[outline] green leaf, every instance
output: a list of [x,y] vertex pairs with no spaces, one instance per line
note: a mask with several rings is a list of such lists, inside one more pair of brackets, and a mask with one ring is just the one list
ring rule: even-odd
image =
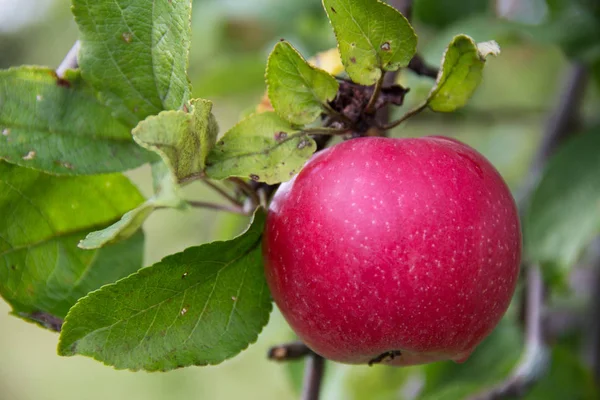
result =
[[579,400],[592,400],[600,398],[600,392],[598,387],[595,383],[592,373],[583,365],[580,359],[567,348],[560,346],[556,346],[552,352],[552,358],[550,370],[544,378],[533,386],[528,394],[522,398],[526,400],[535,400],[539,399],[558,400],[568,399]]
[[[480,389],[500,382],[509,374],[521,355],[522,343],[522,335],[519,329],[511,319],[505,317],[488,338],[484,340],[465,363],[459,364],[450,361],[425,365],[426,382],[422,392],[421,400],[441,399],[456,400],[465,398],[465,393],[458,389],[450,389],[457,386],[468,387],[470,393],[475,393]],[[460,393],[460,396],[454,397],[448,393]],[[441,393],[447,393],[443,397]]]
[[[522,396],[507,396],[507,400],[542,400],[594,400],[599,398],[600,393],[591,373],[582,364],[578,357],[569,350],[559,345],[553,349],[550,369],[547,374],[538,381]],[[475,376],[468,380],[463,380],[452,382],[440,389],[424,396],[419,400],[461,400],[470,398],[470,396],[483,392],[492,386],[488,385],[482,386]]]
[[533,38],[546,44],[558,44],[569,58],[590,64],[600,60],[600,7],[597,0],[546,0],[548,8],[548,14],[542,24],[523,28],[526,33],[530,34]]
[[393,71],[408,65],[416,51],[417,37],[412,27],[404,16],[392,7],[377,0],[323,0],[323,4],[334,30],[337,39],[341,57],[347,73],[354,82],[364,85],[372,85],[380,79],[383,71]]
[[334,99],[337,93],[339,85],[335,78],[325,71],[312,66],[287,42],[278,42],[268,59],[266,74],[266,79],[268,87],[268,93],[270,101],[278,115],[294,124],[305,125],[314,121],[324,110],[324,104]]
[[596,127],[592,131],[578,135],[559,149],[549,162],[541,180],[533,194],[524,219],[524,235],[526,254],[531,261],[557,265],[562,272],[572,267],[585,247],[598,233],[600,229],[600,160],[600,128]]
[[101,99],[114,110],[115,115],[133,127],[138,121],[164,110],[180,109],[189,99],[190,87],[187,76],[188,57],[190,45],[191,0],[155,0],[151,2],[144,0],[73,0],[72,10],[80,32],[81,47],[78,59],[83,76],[100,94]]
[[444,55],[441,69],[436,82],[428,97],[427,104],[433,111],[446,112],[451,112],[464,106],[472,95],[482,80],[482,72],[486,58],[490,54],[494,56],[500,54],[500,47],[493,41],[476,44],[468,35],[458,35],[453,38]]
[[136,145],[132,140],[129,128],[113,118],[109,109],[98,102],[93,91],[81,78],[78,72],[69,70],[64,79],[57,78],[55,72],[47,68],[35,67],[20,67],[0,71],[0,157],[8,162],[54,174],[71,175],[93,174],[115,172],[134,168],[153,159],[153,155]]
[[78,354],[92,357],[118,369],[164,371],[186,366],[216,364],[236,355],[254,341],[267,322],[271,308],[271,300],[264,276],[260,242],[266,213],[259,208],[248,231],[233,240],[213,243],[187,249],[183,252],[167,257],[160,262],[112,285],[108,285],[80,300],[69,312],[62,330],[58,350],[60,355],[67,356]]
[[299,131],[272,111],[252,115],[238,123],[223,136],[209,155],[206,172],[208,176],[214,179],[223,179],[233,176],[247,178],[257,181],[273,184],[288,180],[301,169],[305,162],[309,159],[316,149],[316,145],[313,139]]
[[375,400],[386,400],[398,398],[398,393],[401,393],[404,385],[413,377],[419,379],[420,371],[420,367],[386,368],[373,368],[366,366],[353,366],[346,369],[343,378],[342,398],[348,400],[360,400],[364,399]]
[[105,284],[128,275],[141,267],[143,252],[143,237],[141,233],[122,243],[99,251],[85,251],[77,248],[77,242],[90,230],[114,221],[123,213],[143,200],[137,189],[123,175],[106,175],[79,177],[57,177],[1,162],[0,167],[0,214],[4,218],[0,231],[0,293],[18,315],[35,320],[34,316],[43,313],[62,318],[79,297]]
[[[124,214],[119,221],[102,230],[91,232],[84,239],[79,242],[78,247],[85,249],[97,249],[111,243],[115,243],[126,239],[132,236],[135,232],[139,230],[148,217],[157,209],[162,208],[182,208],[186,205],[179,195],[179,187],[174,181],[172,175],[163,162],[153,164],[153,171],[156,179],[162,179],[158,182],[155,182],[156,190],[154,195],[139,206]],[[163,170],[161,178],[156,177],[157,169]]]
[[218,126],[212,112],[212,102],[200,99],[190,101],[187,111],[164,111],[155,116],[151,116],[140,122],[133,132],[134,139],[140,145],[159,154],[165,163],[170,169],[176,181],[180,182],[199,174],[205,169],[206,159],[210,151],[214,146],[218,132]]

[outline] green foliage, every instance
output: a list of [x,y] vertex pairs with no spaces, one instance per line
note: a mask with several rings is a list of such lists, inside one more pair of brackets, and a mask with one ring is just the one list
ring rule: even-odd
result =
[[[59,346],[60,355],[85,355],[121,369],[163,371],[185,366],[216,364],[237,354],[254,341],[268,320],[271,302],[264,276],[260,246],[265,214],[259,209],[248,231],[234,239],[190,248],[142,270],[144,235],[139,229],[153,211],[162,208],[185,208],[179,185],[195,179],[241,177],[273,184],[288,180],[299,171],[317,147],[303,126],[318,118],[339,90],[336,78],[310,64],[287,42],[277,43],[267,63],[268,94],[275,112],[251,115],[233,127],[217,142],[218,127],[208,100],[191,100],[187,71],[190,36],[191,0],[73,0],[73,11],[81,35],[80,71],[68,71],[62,80],[49,68],[23,67],[0,72],[0,157],[15,166],[0,161],[0,213],[5,221],[0,226],[0,294],[12,307],[15,315],[55,330],[66,316]],[[555,155],[534,195],[524,223],[528,259],[562,267],[562,273],[573,264],[600,227],[598,182],[600,135],[595,131],[579,136]],[[463,365],[447,362],[414,368],[328,366],[327,384],[333,382],[341,399],[387,399],[403,396],[413,383],[425,382],[419,399],[463,399],[506,378],[522,353],[522,331],[507,317]],[[290,23],[301,24],[313,47],[292,33],[274,37],[291,37],[307,55],[330,46],[320,35],[328,21],[311,10],[310,20],[295,18],[298,8],[315,10],[319,4],[270,1],[263,2],[251,21],[246,19],[254,4],[225,5],[217,0],[208,6],[227,10],[230,25],[221,30],[216,23],[209,23],[212,36],[237,36],[227,42],[212,43],[221,58],[209,65],[202,60],[201,90],[235,95],[262,82],[263,63],[253,51],[266,48],[273,36],[269,28],[245,39],[267,19],[287,30]],[[407,65],[415,53],[417,38],[409,22],[391,7],[377,0],[323,0],[348,76],[358,84],[375,85],[384,73]],[[568,55],[594,66],[593,73],[600,77],[600,10],[593,0],[549,0],[550,21],[535,28],[479,17],[482,40],[526,32],[561,46]],[[500,52],[494,41],[477,44],[469,36],[457,35],[448,46],[436,84],[419,109],[449,112],[464,106],[480,83],[486,56]],[[525,399],[595,399],[600,396],[587,369],[563,346],[554,347],[551,369]],[[420,22],[441,28],[473,14],[489,14],[490,1],[416,0],[413,15]],[[102,174],[134,168],[151,161],[155,194],[146,201],[123,175],[69,176]],[[219,235],[229,237],[244,217],[218,220]],[[302,361],[287,367],[296,386],[300,386]],[[208,38],[200,32],[200,52],[206,52]],[[274,9],[287,9],[284,19]],[[454,35],[458,26],[448,29]]]
[[445,52],[440,73],[427,101],[428,106],[434,111],[451,112],[464,106],[481,82],[483,69],[487,55],[498,55],[501,51],[495,42],[486,42],[477,44],[469,37],[465,35],[457,35],[452,41]]
[[325,71],[312,66],[287,42],[278,42],[268,59],[266,77],[269,98],[274,109],[280,116],[293,124],[304,125],[313,122],[324,110],[324,105],[327,101],[331,101],[336,95],[339,85],[335,78]]
[[185,208],[185,203],[181,198],[179,192],[179,188],[172,175],[165,163],[158,162],[152,165],[153,176],[154,180],[155,194],[139,206],[124,214],[119,221],[99,231],[90,232],[84,239],[79,242],[78,247],[85,249],[96,249],[111,243],[115,243],[126,239],[133,235],[143,224],[146,220],[156,209],[165,208]]
[[365,85],[371,85],[377,82],[382,75],[383,71],[393,71],[405,66],[409,63],[416,51],[417,38],[413,29],[404,16],[392,7],[377,0],[323,0],[323,4],[331,22],[336,36],[341,57],[347,73],[354,82]]
[[191,365],[217,364],[237,354],[253,342],[268,320],[271,307],[270,295],[264,277],[260,246],[265,214],[260,208],[247,231],[233,240],[202,245],[165,258],[160,262],[112,285],[108,285],[80,300],[69,312],[62,329],[58,351],[62,355],[69,356],[77,354],[89,356],[120,369],[163,371]]
[[207,156],[214,145],[218,132],[218,127],[215,119],[211,112],[212,108],[212,102],[200,99],[190,101],[187,112],[178,110],[164,111],[155,116],[151,116],[139,123],[132,133],[135,140],[142,146],[159,154],[171,171],[175,180],[179,182],[184,181],[200,174],[205,168]]
[[186,74],[191,33],[190,25],[191,13],[191,0],[155,0],[150,3],[144,0],[121,0],[101,1],[73,0],[73,13],[80,32],[81,48],[79,54],[79,64],[84,78],[100,94],[100,98],[112,109],[117,117],[131,126],[150,115],[156,114],[163,110],[175,110],[181,108],[189,99],[191,90]]
[[0,253],[4,265],[0,270],[0,295],[12,305],[14,312],[25,318],[40,312],[63,318],[77,299],[102,285],[123,277],[141,268],[143,252],[143,234],[136,235],[122,244],[97,251],[85,251],[76,248],[77,242],[90,230],[114,221],[125,211],[138,205],[143,199],[135,187],[123,175],[104,175],[84,177],[56,177],[1,162],[0,167],[0,214],[5,218],[0,228]]
[[600,4],[595,0],[547,0],[550,15],[546,22],[539,26],[529,27],[527,30],[534,34],[536,38],[541,39],[542,41],[560,45],[565,53],[570,57],[575,58],[590,64],[600,61]]
[[[420,400],[444,399],[451,400],[463,399],[465,394],[472,394],[484,388],[502,381],[509,373],[518,360],[522,349],[521,338],[522,334],[512,320],[505,318],[492,333],[489,337],[484,340],[465,363],[459,364],[450,361],[432,364],[425,366],[426,382]],[[450,393],[461,393],[451,397]]]
[[258,114],[254,114],[241,121],[224,135],[209,155],[206,172],[209,177],[215,179],[223,179],[233,176],[246,178],[271,184],[289,180],[304,164],[317,149],[314,140],[291,125],[272,111]]
[[554,348],[552,352],[552,358],[549,371],[545,377],[539,382],[534,385],[530,392],[523,397],[525,400],[552,399],[591,400],[600,398],[600,391],[590,371],[583,366],[579,358],[567,349],[559,345]]
[[[562,273],[566,273],[574,264],[585,247],[597,234],[600,229],[600,182],[598,178],[600,170],[600,130],[597,126],[593,131],[580,134],[565,145],[551,158],[538,185],[533,194],[523,222],[525,246],[530,261],[557,265]],[[553,271],[545,271],[547,275]]]
[[488,13],[487,12],[491,3],[487,0],[464,0],[460,1],[452,0],[415,0],[413,6],[413,17],[419,21],[438,28],[443,28],[448,26],[456,21],[475,15]]
[[111,110],[99,103],[93,91],[81,78],[77,71],[69,71],[64,79],[59,79],[52,69],[38,67],[18,67],[0,72],[0,158],[12,163],[54,174],[75,175],[116,172],[136,167],[152,159],[152,154],[143,150],[132,141],[128,127],[111,117]]
[[385,367],[374,368],[366,366],[355,366],[348,368],[343,378],[344,384],[344,388],[342,389],[343,399],[352,400],[361,400],[365,399],[374,400],[385,400],[397,398],[403,387],[415,372],[417,368],[393,368]]

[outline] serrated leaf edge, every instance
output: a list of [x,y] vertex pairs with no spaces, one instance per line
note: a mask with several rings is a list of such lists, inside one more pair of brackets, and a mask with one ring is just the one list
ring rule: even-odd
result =
[[[329,77],[337,84],[339,91],[339,83],[336,81],[334,76],[328,72],[308,62],[296,48],[290,43],[288,41],[282,40],[277,43],[269,55],[267,62],[267,65],[265,73],[265,80],[267,87],[267,94],[272,107],[279,116],[292,124],[298,123],[288,116],[284,115],[278,108],[272,98],[272,91],[271,86],[269,83],[269,72],[271,68],[271,61],[275,54],[275,50],[279,47],[283,46],[287,46],[294,52],[295,52],[302,62],[312,70],[320,72]],[[314,99],[320,103],[323,111],[326,111],[323,103],[314,92],[311,86],[305,81],[304,76],[299,73],[308,88],[309,88]],[[330,101],[334,99],[335,95],[330,98],[326,99],[326,101]],[[313,121],[319,117],[317,115],[313,120]]]
[[[113,283],[105,285],[95,290],[80,298],[71,308],[65,317],[62,326],[61,332],[70,325],[69,318],[73,310],[77,307],[79,303],[84,301],[94,294],[102,290],[107,287],[116,285],[139,274],[143,271],[148,269],[155,265],[161,264],[166,260],[184,253],[198,247],[197,245],[184,250],[183,252],[172,254],[162,258],[161,260],[151,266],[142,269]],[[62,349],[62,345],[64,341],[61,333],[59,337],[57,348],[57,354],[60,356],[69,357],[79,355],[91,358],[107,366],[112,367],[116,370],[128,370],[134,372],[143,370],[147,372],[162,372],[171,371],[178,368],[164,370],[166,369],[147,370],[140,368],[136,369],[132,368],[119,368],[101,359],[95,355],[88,355],[70,352]],[[213,363],[191,364],[184,367],[197,366],[217,365],[234,357],[247,349],[250,345],[255,343],[262,332],[268,323],[273,307],[273,302],[271,301],[268,308],[267,317],[265,322],[257,333],[255,338],[249,341],[248,344],[237,353],[218,362]],[[255,210],[250,222],[246,230],[233,238],[229,240],[217,241],[206,243],[200,246],[207,245],[212,244],[224,243],[235,240],[254,230],[254,223],[259,213],[263,213],[262,218],[266,218],[266,212],[263,207],[259,207]],[[262,238],[262,232],[258,232],[256,242],[260,246]]]

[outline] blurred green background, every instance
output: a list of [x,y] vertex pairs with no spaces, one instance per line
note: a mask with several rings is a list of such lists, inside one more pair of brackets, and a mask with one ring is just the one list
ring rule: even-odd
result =
[[[558,22],[545,1],[417,0],[414,7],[414,24],[419,35],[419,51],[432,65],[439,65],[444,48],[454,34],[467,33],[478,41],[497,40],[502,48],[502,55],[488,62],[482,86],[465,109],[451,115],[424,113],[393,132],[394,136],[447,135],[457,137],[481,151],[500,171],[513,190],[518,188],[535,152],[548,113],[557,102],[556,97],[569,62],[559,44],[569,44],[569,55],[586,60],[598,56],[600,49],[580,43],[598,39],[599,26],[584,13],[563,13]],[[84,357],[60,358],[56,354],[57,335],[38,328],[8,315],[9,307],[0,300],[0,400],[108,399],[145,400],[174,399],[296,399],[301,366],[295,363],[290,367],[266,361],[265,355],[269,346],[292,339],[293,335],[277,311],[273,312],[270,323],[256,343],[238,357],[215,367],[191,368],[165,373],[134,373],[114,370]],[[276,41],[285,37],[306,56],[335,46],[335,41],[319,0],[196,0],[194,4],[192,49],[189,69],[195,96],[212,99],[222,133],[259,101],[264,89],[264,69],[267,56]],[[434,370],[355,367],[329,365],[323,399],[411,399],[423,385],[425,375],[429,386],[449,378],[442,372],[452,368],[452,382],[463,382],[463,386],[448,387],[436,399],[454,399],[474,384],[494,383],[507,373],[520,355],[522,335],[511,313],[470,362],[459,368],[442,364]],[[77,38],[77,29],[72,19],[69,0],[0,0],[0,68],[28,64],[57,66]],[[245,225],[244,219],[195,210],[185,212],[166,210],[154,214],[146,224],[146,266],[165,256],[213,239],[231,237]],[[593,398],[590,376],[581,366],[568,343],[554,351],[551,375],[554,385],[542,384],[530,398],[545,399],[549,389],[577,387],[579,392],[568,391],[564,400]],[[400,75],[400,82],[411,88],[405,108],[423,98],[433,82],[407,72]],[[584,106],[586,121],[600,122],[600,100],[596,86],[590,85]],[[143,168],[128,173],[146,196],[151,193],[150,171]],[[185,189],[188,198],[202,199],[213,196],[198,185],[193,184]]]

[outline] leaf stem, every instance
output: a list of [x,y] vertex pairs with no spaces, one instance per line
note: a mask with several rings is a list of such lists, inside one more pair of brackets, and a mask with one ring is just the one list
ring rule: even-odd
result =
[[261,204],[260,199],[256,191],[252,187],[249,183],[242,179],[237,177],[232,177],[228,179],[239,187],[238,188],[242,191],[251,199],[253,204],[254,205],[249,208],[253,208]]
[[191,206],[195,208],[204,208],[228,212],[240,215],[248,216],[249,214],[243,210],[241,206],[228,205],[208,202],[188,200],[187,203]]
[[204,172],[200,172],[198,173],[194,173],[190,175],[184,177],[178,180],[179,185],[185,185],[197,180],[206,178]]
[[218,193],[224,198],[231,202],[232,204],[237,206],[242,207],[243,203],[238,200],[222,188],[217,185],[209,180],[207,179],[202,179],[202,182],[213,190]]
[[320,390],[325,368],[325,359],[316,353],[311,353],[307,359],[306,362],[301,400],[318,400],[320,397]]
[[383,84],[385,77],[385,73],[383,70],[380,77],[375,84],[375,86],[372,94],[365,108],[365,113],[369,114],[374,112],[375,104],[380,94]]
[[332,108],[328,103],[323,103],[323,106],[327,114],[345,124],[349,127],[353,126],[353,122],[346,116]]
[[64,78],[65,72],[69,69],[74,69],[78,67],[78,53],[80,46],[80,42],[81,41],[77,40],[67,54],[56,70],[56,73],[59,78]]
[[338,135],[342,135],[347,133],[351,130],[349,129],[341,129],[324,127],[321,127],[317,128],[310,128],[304,129],[300,132],[302,136],[303,135],[329,135],[333,136]]
[[385,131],[388,130],[395,128],[408,119],[418,114],[422,111],[427,107],[427,103],[425,102],[423,103],[417,107],[409,111],[405,114],[399,119],[389,124],[382,127],[381,129]]

